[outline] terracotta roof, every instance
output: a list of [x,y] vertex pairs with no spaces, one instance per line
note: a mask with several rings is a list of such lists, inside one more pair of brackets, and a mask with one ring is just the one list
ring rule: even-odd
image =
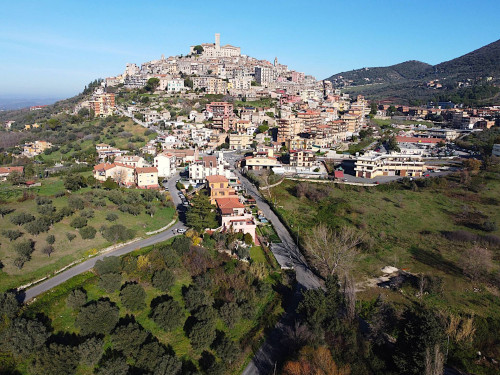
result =
[[203,159],[203,163],[204,167],[216,167],[217,165],[217,158],[214,156],[204,156]]
[[217,198],[215,199],[218,207],[222,210],[223,209],[227,209],[242,208],[246,207],[239,201],[239,198],[235,197],[225,197],[221,198]]
[[25,167],[19,166],[15,166],[17,167],[0,167],[0,172],[1,174],[10,173],[16,171],[22,173],[24,168]]
[[136,173],[158,173],[158,171],[156,167],[145,167],[141,168],[136,168]]
[[335,171],[334,173],[334,177],[337,178],[343,178],[344,176],[344,172],[342,171]]
[[115,162],[117,163],[112,164],[115,166],[118,166],[126,168],[135,169],[133,166],[128,165],[121,163]]
[[208,182],[209,183],[225,182],[229,182],[229,180],[225,177],[221,175],[215,175],[211,176],[207,176],[206,179]]
[[115,167],[116,165],[113,163],[101,163],[95,166],[94,167],[94,171],[99,170],[107,170]]

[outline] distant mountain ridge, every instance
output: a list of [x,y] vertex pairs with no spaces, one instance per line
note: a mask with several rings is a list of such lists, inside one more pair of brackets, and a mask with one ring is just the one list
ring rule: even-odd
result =
[[[433,66],[422,62],[413,60],[390,66],[364,68],[336,74],[326,79],[333,83],[335,87],[345,88],[346,92],[363,93],[369,98],[378,99],[389,97],[407,102],[415,99],[423,101],[439,97],[445,97],[449,95],[458,95],[466,89],[470,90],[479,85],[500,85],[500,40],[494,42],[462,56]],[[430,82],[438,80],[439,84],[435,85]],[[497,90],[487,90],[491,94]],[[493,98],[481,98],[487,100]]]

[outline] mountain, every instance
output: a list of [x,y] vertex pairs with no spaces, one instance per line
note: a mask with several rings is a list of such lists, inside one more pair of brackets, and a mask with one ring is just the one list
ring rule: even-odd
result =
[[497,100],[499,93],[498,85],[500,84],[500,40],[499,40],[460,57],[433,66],[419,61],[409,61],[386,67],[377,67],[365,68],[339,73],[327,78],[336,87],[344,88],[346,92],[354,94],[364,94],[371,99],[379,99],[390,98],[395,101],[404,102],[425,102],[431,100],[456,100],[471,104],[486,104]]

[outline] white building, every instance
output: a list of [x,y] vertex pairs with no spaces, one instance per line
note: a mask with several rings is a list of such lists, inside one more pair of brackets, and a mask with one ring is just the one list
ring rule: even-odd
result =
[[158,177],[164,178],[168,178],[175,172],[176,164],[176,157],[174,154],[167,152],[163,152],[159,154],[154,158],[154,167],[156,167],[158,171]]
[[500,144],[495,144],[493,145],[492,154],[493,156],[500,157]]
[[[241,48],[230,45],[226,45],[222,46],[220,44],[220,35],[218,32],[215,36],[215,43],[205,43],[200,45],[203,49],[202,56],[205,57],[236,57],[241,55]],[[197,46],[190,46],[190,54],[196,54],[195,47]]]

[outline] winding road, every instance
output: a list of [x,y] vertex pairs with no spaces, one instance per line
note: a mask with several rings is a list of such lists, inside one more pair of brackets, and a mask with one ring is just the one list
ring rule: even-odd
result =
[[157,243],[165,241],[177,235],[177,230],[182,228],[186,229],[183,219],[184,208],[175,185],[180,175],[176,174],[168,180],[167,185],[168,189],[171,194],[173,202],[179,214],[179,221],[169,228],[160,233],[117,248],[104,254],[91,258],[68,269],[24,291],[18,292],[18,300],[21,302],[26,302],[51,289],[61,284],[75,276],[92,269],[97,261],[110,256],[120,256],[141,248],[153,245]]

